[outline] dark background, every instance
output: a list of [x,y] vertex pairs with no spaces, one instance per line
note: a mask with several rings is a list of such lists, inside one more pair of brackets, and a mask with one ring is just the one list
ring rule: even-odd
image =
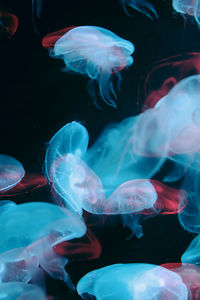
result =
[[[44,0],[40,19],[35,18],[35,22],[39,35],[35,32],[33,24],[31,0],[12,1],[6,0],[0,3],[12,9],[19,19],[19,27],[13,38],[5,42],[0,49],[1,78],[0,83],[1,108],[0,121],[0,153],[11,155],[20,161],[27,172],[34,172],[42,174],[43,163],[46,146],[54,133],[67,123],[74,120],[82,122],[86,127],[90,136],[91,145],[105,126],[115,121],[120,121],[129,116],[135,115],[141,112],[143,102],[136,105],[139,82],[149,66],[160,59],[187,52],[200,52],[200,33],[192,18],[185,19],[172,11],[171,1],[153,1],[159,15],[159,19],[152,21],[144,15],[134,10],[130,9],[131,16],[127,16],[118,0],[79,0],[75,1],[63,0]],[[96,108],[86,89],[88,78],[74,73],[62,73],[63,61],[50,58],[47,50],[42,47],[41,40],[45,34],[67,27],[80,25],[90,25],[104,27],[135,44],[134,63],[129,69],[122,71],[122,83],[121,90],[118,94],[118,108],[114,109],[100,102],[102,109]],[[104,222],[99,222],[99,218],[91,221],[98,224],[92,226],[92,231],[101,243],[102,253],[98,259],[88,260],[86,255],[80,259],[72,257],[66,268],[75,284],[83,275],[92,270],[114,263],[139,262],[158,264],[169,262],[179,262],[182,254],[194,236],[181,229],[176,215],[169,216],[158,216],[144,222],[144,235],[141,239],[133,238],[129,240],[127,238],[130,234],[129,230],[123,227],[121,220],[118,216],[105,218]],[[62,282],[53,280],[47,276],[47,293],[54,296],[58,299],[80,299],[78,295],[70,291]],[[15,201],[51,201],[51,197],[47,186],[32,192],[25,196],[18,197]]]

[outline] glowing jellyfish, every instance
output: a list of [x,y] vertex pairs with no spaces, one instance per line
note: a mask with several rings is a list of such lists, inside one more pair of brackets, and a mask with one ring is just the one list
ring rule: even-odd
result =
[[0,212],[1,235],[0,248],[0,282],[8,282],[17,281],[26,283],[30,281],[34,283],[42,282],[42,278],[43,274],[42,269],[49,273],[52,277],[63,280],[69,286],[73,288],[73,285],[65,269],[68,259],[59,255],[54,251],[53,247],[60,243],[71,239],[80,237],[84,235],[86,231],[85,225],[81,218],[70,213],[65,209],[49,203],[36,202],[17,205],[13,202],[9,201],[1,201]]
[[200,268],[194,265],[186,263],[168,263],[161,265],[161,266],[166,268],[176,273],[181,276],[182,279],[188,290],[188,299],[186,300],[198,300],[200,297]]
[[177,274],[161,267],[149,264],[141,264],[118,264],[112,265],[90,272],[81,278],[77,286],[77,291],[80,296],[85,297],[87,294],[95,296],[97,300],[113,300],[128,299],[139,300],[143,299],[148,300],[154,299],[157,300],[161,299],[180,300],[187,300],[187,289],[180,276]]
[[0,191],[3,192],[4,192],[12,188],[18,184],[24,176],[25,172],[23,167],[21,163],[12,157],[6,155],[0,154]]
[[3,42],[9,39],[14,35],[17,30],[19,22],[17,16],[14,15],[11,9],[8,8],[1,5],[0,6],[0,42]]
[[[77,156],[82,156],[86,152],[88,145],[89,138],[88,133],[84,126],[77,122],[73,122],[66,125],[59,130],[53,137],[50,141],[49,146],[46,153],[45,160],[45,174],[54,191],[63,199],[70,197],[71,201],[69,201],[68,206],[69,209],[75,210],[80,212],[80,208],[76,204],[74,200],[70,195],[68,191],[66,179],[70,170],[65,169],[68,162],[67,155],[73,154]],[[73,163],[72,159],[71,166]]]
[[99,93],[102,99],[108,104],[114,107],[116,107],[115,101],[117,97],[114,88],[114,73],[118,81],[118,86],[120,86],[121,76],[120,71],[126,67],[130,66],[133,62],[132,54],[134,51],[134,47],[132,43],[119,37],[115,34],[108,30],[100,27],[90,26],[81,26],[73,28],[56,41],[53,51],[50,51],[51,55],[56,58],[60,58],[64,60],[66,66],[65,71],[71,70],[78,73],[86,75],[90,78],[88,85],[88,90],[97,105],[97,98],[95,89],[95,82],[98,82],[99,88]]
[[0,286],[0,300],[18,300],[16,299],[25,300],[31,300],[36,299],[45,300],[47,299],[45,294],[40,288],[36,286],[31,284],[27,284],[18,282],[11,282],[9,283],[1,283]]
[[156,10],[153,5],[150,1],[151,0],[120,0],[120,1],[126,12],[128,15],[127,9],[126,7],[128,6],[144,14],[151,19],[156,18],[158,18],[158,15]]
[[173,0],[172,3],[174,10],[180,13],[185,15],[185,14],[189,15],[194,16],[194,17],[198,24],[199,24],[200,20],[199,21],[200,15],[200,5],[199,0]]
[[197,235],[192,241],[184,253],[181,258],[182,263],[186,263],[193,264],[199,266],[200,266],[200,235]]
[[187,52],[189,53],[180,54],[165,58],[158,61],[149,67],[147,69],[145,73],[141,78],[139,85],[137,101],[138,103],[143,104],[143,110],[154,107],[159,100],[168,94],[171,89],[181,80],[192,75],[200,74],[200,52]]
[[[197,153],[199,152],[200,138],[200,119],[199,115],[200,109],[199,95],[200,87],[200,75],[195,75],[186,78],[181,81],[171,89],[167,96],[160,100],[153,109],[146,110],[145,112],[138,116],[137,121],[134,127],[133,133],[131,138],[133,150],[136,154],[144,156],[155,156],[163,158],[163,163],[166,158],[171,160],[176,166],[165,179],[165,181],[171,181],[180,179],[193,162],[194,169],[199,167],[196,161]],[[177,165],[179,169],[177,173]]]

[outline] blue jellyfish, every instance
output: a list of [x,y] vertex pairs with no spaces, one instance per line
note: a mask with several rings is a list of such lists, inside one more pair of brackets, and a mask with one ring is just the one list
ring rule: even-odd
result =
[[126,7],[128,6],[144,14],[151,19],[156,18],[158,18],[158,16],[157,12],[152,3],[148,0],[120,0],[121,3],[124,8],[125,11],[128,15],[127,9]]
[[172,3],[174,10],[184,15],[186,14],[189,15],[194,16],[195,19],[199,26],[200,22],[200,1],[198,0],[173,0]]
[[190,244],[183,254],[181,258],[182,263],[186,263],[193,264],[199,266],[200,266],[200,235],[199,235],[195,237]]
[[99,93],[102,99],[108,104],[114,107],[117,107],[115,101],[117,97],[114,87],[114,73],[117,77],[118,81],[118,87],[120,87],[121,76],[120,71],[126,67],[130,66],[133,62],[133,57],[131,56],[134,51],[134,47],[132,43],[119,37],[115,34],[108,30],[100,27],[90,26],[79,26],[70,30],[57,40],[53,50],[50,49],[50,54],[54,57],[63,59],[66,66],[65,71],[71,70],[78,73],[86,75],[90,78],[88,85],[88,90],[97,105],[97,100],[95,82],[98,82],[99,88]]
[[63,127],[54,135],[50,141],[46,152],[45,161],[45,174],[54,191],[63,199],[68,199],[68,208],[81,214],[81,209],[76,203],[76,198],[73,198],[68,189],[67,185],[69,173],[71,172],[70,166],[73,166],[73,158],[70,162],[70,154],[80,158],[87,150],[89,139],[88,132],[84,126],[77,122],[73,122],[68,124]]
[[187,288],[179,275],[162,267],[154,265],[138,263],[139,264],[118,264],[112,265],[96,270],[90,272],[81,278],[77,286],[77,291],[79,295],[85,298],[87,294],[95,296],[97,300],[118,300],[125,299],[142,300],[140,299],[151,300],[167,299],[174,300],[187,300],[188,293]]
[[69,286],[73,289],[73,285],[65,269],[68,259],[55,253],[53,247],[60,243],[71,239],[80,237],[84,235],[86,231],[86,226],[80,217],[73,215],[65,209],[49,203],[36,202],[17,205],[11,201],[2,201],[0,208],[1,240],[0,241],[0,282],[10,282],[17,281],[27,283],[31,280],[32,283],[42,282],[43,273],[42,269],[49,273],[52,277],[63,280]]
[[4,192],[12,188],[19,183],[24,176],[25,175],[25,171],[21,163],[14,158],[13,157],[1,154],[0,155],[0,191],[3,192]]
[[36,286],[31,284],[27,284],[19,282],[10,282],[8,283],[1,283],[0,286],[0,300],[18,300],[16,299],[25,300],[32,300],[34,299],[45,300],[47,299],[45,293],[40,288]]

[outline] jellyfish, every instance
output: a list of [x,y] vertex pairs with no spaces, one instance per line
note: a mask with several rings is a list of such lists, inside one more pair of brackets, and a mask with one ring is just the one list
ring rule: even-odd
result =
[[186,300],[198,300],[200,297],[200,268],[197,266],[191,264],[185,263],[165,263],[167,264],[162,264],[161,266],[176,273],[181,276],[182,279],[188,290],[188,299]]
[[174,10],[184,15],[186,14],[191,16],[195,16],[194,17],[199,26],[200,20],[199,21],[200,13],[200,5],[199,0],[174,0],[172,1],[172,5],[174,9]]
[[126,7],[128,6],[144,14],[151,19],[156,18],[158,18],[158,16],[157,12],[152,3],[148,0],[120,0],[121,3],[124,8],[125,11],[128,15],[127,9]]
[[99,93],[102,99],[110,106],[116,107],[115,101],[117,97],[114,87],[114,78],[116,78],[118,87],[120,88],[121,76],[120,71],[126,67],[128,67],[133,63],[133,59],[132,55],[134,51],[134,47],[132,43],[126,40],[121,38],[109,30],[100,27],[90,26],[78,26],[68,31],[60,38],[55,43],[54,50],[50,49],[50,53],[52,57],[63,59],[66,66],[64,71],[73,71],[88,76],[90,79],[88,83],[88,91],[93,98],[96,105],[97,105],[97,99],[95,82],[97,82],[99,87]]
[[14,35],[17,30],[19,22],[17,17],[12,11],[12,10],[4,6],[0,5],[0,42],[3,42],[9,39]]
[[95,296],[97,300],[112,300],[129,299],[138,300],[142,299],[149,300],[154,299],[187,300],[188,293],[185,285],[182,281],[181,277],[177,274],[162,267],[150,264],[134,263],[132,264],[116,264],[104,267],[100,269],[89,272],[79,280],[77,287],[77,291],[79,295],[85,298],[88,294],[88,300],[90,295]]
[[137,102],[143,105],[143,111],[154,107],[159,100],[167,95],[172,88],[181,80],[192,75],[200,74],[200,52],[187,52],[187,53],[171,56],[164,59],[159,60],[149,67],[145,73],[141,78],[138,91]]
[[200,235],[197,235],[192,241],[189,245],[188,247],[183,254],[181,258],[181,262],[185,264],[192,264],[197,266],[200,267]]
[[32,300],[36,299],[45,300],[47,299],[45,294],[42,289],[34,285],[30,284],[23,283],[19,282],[10,282],[8,283],[1,283],[0,286],[0,300],[18,300],[16,299],[25,300]]
[[[77,122],[73,122],[68,124],[63,127],[54,135],[50,141],[46,152],[45,159],[45,175],[52,188],[62,199],[69,198],[69,194],[67,186],[66,179],[70,171],[66,169],[67,161],[68,163],[67,156],[70,160],[70,155],[74,154],[78,157],[83,155],[87,150],[89,139],[87,130],[84,126]],[[68,202],[68,208],[81,214],[79,206],[76,205],[75,198],[70,197],[71,201]],[[73,163],[72,159],[71,166]]]
[[11,189],[15,186],[21,181],[25,174],[24,168],[23,167],[21,163],[14,158],[13,157],[1,154],[0,155],[0,192],[5,192]]
[[69,287],[73,288],[73,285],[65,269],[68,259],[59,255],[54,251],[54,247],[61,242],[69,240],[83,236],[86,231],[86,226],[80,217],[72,214],[64,208],[61,208],[51,203],[39,202],[26,203],[17,205],[11,201],[0,201],[0,225],[1,230],[0,253],[0,283],[16,281],[27,283],[30,281],[38,285],[43,283],[43,270],[53,277],[64,281]]

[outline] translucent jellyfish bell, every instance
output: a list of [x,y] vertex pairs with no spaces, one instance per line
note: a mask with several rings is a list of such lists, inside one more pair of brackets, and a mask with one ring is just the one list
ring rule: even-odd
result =
[[0,300],[18,300],[16,299],[25,300],[32,300],[34,299],[45,300],[47,299],[45,294],[40,288],[36,286],[31,284],[27,284],[18,282],[11,282],[9,283],[1,283],[0,286]]
[[25,172],[23,167],[21,163],[15,159],[13,157],[1,154],[0,155],[0,191],[3,192],[4,192],[12,188],[19,183],[24,176]]
[[[45,158],[45,174],[54,191],[59,195],[62,199],[69,198],[70,192],[68,191],[66,179],[74,165],[73,163],[73,159],[70,159],[70,154],[73,154],[78,157],[82,156],[86,151],[88,146],[89,138],[86,128],[77,122],[73,122],[66,125],[59,130],[53,137],[50,141],[47,150]],[[80,208],[75,204],[74,199],[70,197],[71,201],[71,209],[75,210],[80,212]]]
[[23,282],[36,281],[42,271],[41,268],[47,272],[53,277],[62,280],[71,287],[73,287],[69,277],[64,268],[68,261],[67,258],[57,255],[53,248],[55,246],[61,242],[80,237],[84,235],[86,231],[86,226],[80,217],[73,215],[65,209],[49,203],[36,202],[17,205],[10,201],[4,201],[0,209],[1,238],[0,245],[0,282],[4,282],[19,281]]
[[134,47],[132,43],[121,38],[109,30],[100,27],[90,26],[80,26],[70,30],[55,42],[54,50],[49,51],[53,57],[60,58],[64,60],[66,66],[65,71],[69,70],[86,75],[90,78],[88,85],[88,90],[97,105],[97,98],[95,88],[95,81],[97,81],[99,86],[99,92],[102,99],[108,104],[114,107],[117,107],[115,101],[117,97],[114,88],[114,74],[116,74],[118,79],[118,86],[120,87],[121,76],[119,72],[126,67],[130,66],[133,62],[133,57],[131,56],[134,51]]
[[126,12],[128,15],[127,9],[126,7],[128,6],[144,14],[151,19],[156,18],[158,18],[158,15],[156,10],[153,5],[150,1],[151,0],[120,0],[120,1]]
[[164,268],[149,264],[115,264],[90,272],[81,278],[77,286],[77,290],[79,295],[85,298],[86,294],[89,294],[95,296],[97,300],[113,300],[128,299],[139,300],[143,299],[148,300],[154,299],[155,300],[163,299],[178,300],[187,300],[187,289],[179,275]]

